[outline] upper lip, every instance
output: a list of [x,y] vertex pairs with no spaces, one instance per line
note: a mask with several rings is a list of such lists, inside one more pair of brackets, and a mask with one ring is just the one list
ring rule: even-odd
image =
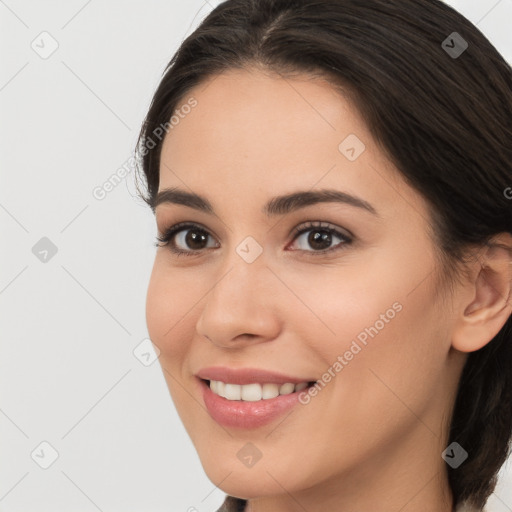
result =
[[232,368],[216,366],[204,368],[197,372],[196,376],[202,379],[208,380],[221,381],[225,383],[239,384],[240,385],[255,383],[273,383],[277,384],[292,383],[296,384],[304,382],[311,382],[316,379],[299,378],[279,373],[257,368]]

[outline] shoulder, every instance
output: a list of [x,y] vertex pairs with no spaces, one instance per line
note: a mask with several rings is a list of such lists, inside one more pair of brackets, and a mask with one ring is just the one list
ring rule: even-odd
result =
[[[246,500],[241,499],[237,498],[227,495],[224,501],[221,506],[216,512],[244,512],[246,507]],[[480,509],[475,507],[468,503],[461,503],[456,507],[455,512],[487,512],[486,509]]]
[[224,501],[221,506],[216,512],[244,512],[246,505],[246,500],[244,500],[227,495]]

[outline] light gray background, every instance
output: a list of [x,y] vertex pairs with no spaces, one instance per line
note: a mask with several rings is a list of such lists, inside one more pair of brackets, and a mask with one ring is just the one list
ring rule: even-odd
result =
[[[154,255],[155,222],[150,211],[136,195],[133,172],[101,201],[92,194],[130,158],[143,117],[163,70],[180,43],[218,2],[168,0],[155,2],[108,0],[29,1],[0,0],[0,168],[1,172],[0,215],[4,244],[0,269],[1,344],[0,361],[0,510],[6,512],[107,511],[111,512],[148,511],[214,511],[225,497],[205,476],[196,453],[174,409],[158,361],[146,367],[132,352],[148,336],[145,321],[145,295]],[[512,0],[453,0],[449,2],[477,25],[512,63]],[[490,512],[512,511],[512,474],[509,466],[489,504]],[[45,236],[58,248],[56,254],[43,263],[31,250]],[[40,442],[51,443],[59,456],[47,470],[38,465],[50,462],[51,451]],[[45,60],[37,53],[50,50],[52,41],[45,31],[58,43],[58,49]]]

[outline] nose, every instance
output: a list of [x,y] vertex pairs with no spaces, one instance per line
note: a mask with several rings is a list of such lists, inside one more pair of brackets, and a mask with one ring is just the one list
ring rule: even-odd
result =
[[215,283],[204,299],[203,307],[195,327],[199,335],[203,336],[219,347],[226,348],[235,348],[274,339],[278,336],[280,327],[278,297],[275,290],[276,280],[274,275],[266,265],[262,258],[248,264],[236,254],[216,279]]

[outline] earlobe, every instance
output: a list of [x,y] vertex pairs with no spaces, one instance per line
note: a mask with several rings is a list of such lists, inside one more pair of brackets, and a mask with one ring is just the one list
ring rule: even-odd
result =
[[[452,347],[462,352],[472,352],[480,349],[492,340],[500,331],[512,313],[512,236],[506,232],[490,241],[485,251],[481,252],[475,262],[475,271],[471,273],[472,279],[467,284],[465,296],[466,300],[462,301],[460,309],[457,313],[457,318],[452,335]],[[470,297],[469,302],[466,297]]]

